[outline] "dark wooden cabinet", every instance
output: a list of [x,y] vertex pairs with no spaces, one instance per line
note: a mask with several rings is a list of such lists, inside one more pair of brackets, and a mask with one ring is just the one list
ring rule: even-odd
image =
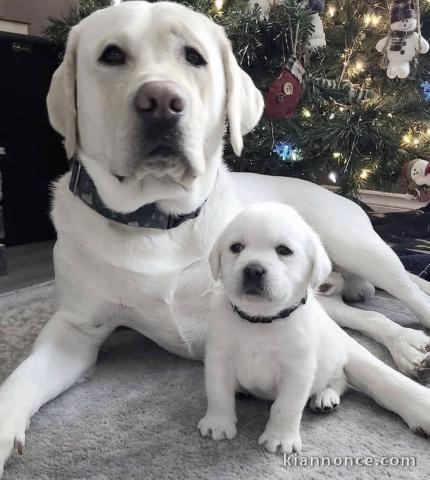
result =
[[55,233],[49,217],[50,199],[50,183],[61,174],[66,171],[68,167],[60,136],[53,131],[49,124],[46,108],[46,99],[51,77],[58,64],[58,54],[49,43],[40,38],[0,33],[0,147],[4,147],[5,155],[0,156],[0,167],[3,197],[2,204],[5,238],[6,246],[40,241],[55,238]]

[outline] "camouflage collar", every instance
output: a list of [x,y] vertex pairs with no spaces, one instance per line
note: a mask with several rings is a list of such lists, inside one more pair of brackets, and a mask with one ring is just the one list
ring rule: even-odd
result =
[[70,191],[84,202],[89,207],[99,214],[109,220],[126,225],[137,227],[144,227],[165,230],[175,228],[182,224],[185,221],[197,218],[204,204],[200,206],[197,210],[188,214],[175,215],[166,213],[159,209],[156,203],[147,204],[130,213],[122,213],[113,211],[104,204],[91,177],[78,159],[75,159],[72,166],[69,187]]

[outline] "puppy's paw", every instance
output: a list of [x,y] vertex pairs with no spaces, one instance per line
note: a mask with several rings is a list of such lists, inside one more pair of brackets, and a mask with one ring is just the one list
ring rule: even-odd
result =
[[237,435],[237,431],[234,419],[229,418],[210,414],[206,414],[198,423],[198,428],[202,436],[207,436],[211,435],[214,440],[219,440],[226,439],[231,440]]
[[270,453],[276,453],[277,449],[284,453],[289,454],[296,452],[301,452],[302,444],[300,433],[299,431],[286,431],[270,426],[266,426],[265,430],[260,436],[258,440],[258,444],[264,446]]
[[430,384],[430,337],[426,335],[423,331],[407,328],[402,328],[399,333],[394,339],[390,348],[390,352],[397,366],[401,372],[409,376],[415,377],[425,384]]
[[327,387],[321,391],[311,397],[309,401],[309,408],[314,411],[321,412],[328,412],[333,410],[338,407],[340,401],[340,397],[338,393],[333,389],[331,387]]

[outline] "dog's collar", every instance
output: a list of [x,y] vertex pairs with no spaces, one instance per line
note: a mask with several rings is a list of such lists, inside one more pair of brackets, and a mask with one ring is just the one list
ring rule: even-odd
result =
[[199,214],[203,205],[193,212],[186,214],[177,215],[167,214],[158,208],[156,203],[147,204],[130,213],[124,213],[116,212],[107,207],[103,202],[92,179],[82,164],[76,159],[74,159],[71,171],[71,176],[69,186],[70,191],[82,200],[85,204],[104,217],[110,220],[123,224],[136,227],[144,227],[165,230],[175,228],[184,222],[191,219],[195,219]]
[[242,319],[246,320],[251,323],[258,323],[269,324],[276,320],[279,320],[287,318],[299,308],[307,302],[307,293],[297,305],[287,308],[275,315],[270,317],[256,316],[249,315],[242,311],[236,306],[232,304],[233,311],[239,315]]

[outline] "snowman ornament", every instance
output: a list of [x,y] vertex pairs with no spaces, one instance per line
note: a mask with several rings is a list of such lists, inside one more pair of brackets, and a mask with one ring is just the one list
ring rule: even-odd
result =
[[391,10],[391,22],[389,35],[378,42],[376,46],[376,50],[384,55],[383,62],[388,62],[380,65],[387,68],[387,74],[388,78],[393,79],[397,77],[402,79],[408,77],[410,70],[410,62],[414,59],[417,54],[426,54],[429,50],[429,43],[416,31],[418,26],[417,15],[414,6],[413,0],[406,1],[402,0],[396,0],[393,4]]
[[411,192],[415,192],[419,195],[420,190],[424,187],[430,187],[430,164],[427,160],[421,159],[415,159],[406,163],[402,169],[402,173],[408,184],[408,190]]

